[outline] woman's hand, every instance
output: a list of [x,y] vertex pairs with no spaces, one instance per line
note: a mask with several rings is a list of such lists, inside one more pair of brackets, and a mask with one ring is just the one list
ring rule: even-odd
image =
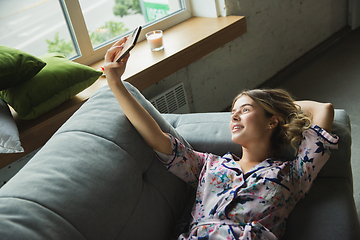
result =
[[121,77],[123,74],[125,70],[126,66],[126,64],[130,55],[129,53],[128,55],[119,62],[114,61],[115,56],[120,52],[122,51],[124,43],[125,43],[127,39],[128,38],[124,37],[113,45],[107,52],[105,56],[104,63],[104,71],[109,85],[114,84],[121,82]]

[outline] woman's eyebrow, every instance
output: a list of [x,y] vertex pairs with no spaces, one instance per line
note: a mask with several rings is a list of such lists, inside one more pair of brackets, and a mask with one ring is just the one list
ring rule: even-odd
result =
[[[241,109],[245,107],[245,106],[249,106],[253,107],[253,105],[249,103],[246,103],[242,105],[238,108]],[[233,112],[237,110],[233,108],[231,112]]]
[[242,108],[246,106],[251,106],[252,108],[253,105],[249,103],[246,103],[240,106],[240,108]]

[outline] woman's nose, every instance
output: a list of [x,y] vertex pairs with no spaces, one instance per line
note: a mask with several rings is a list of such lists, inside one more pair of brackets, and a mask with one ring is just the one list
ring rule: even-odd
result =
[[238,121],[240,118],[238,114],[237,113],[233,113],[231,117],[232,120],[234,121]]

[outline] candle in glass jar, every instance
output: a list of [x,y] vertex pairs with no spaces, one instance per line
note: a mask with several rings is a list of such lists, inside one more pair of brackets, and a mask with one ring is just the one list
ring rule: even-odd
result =
[[148,32],[146,35],[147,40],[149,44],[151,50],[154,51],[158,51],[163,50],[163,32],[160,30],[154,30],[156,31]]

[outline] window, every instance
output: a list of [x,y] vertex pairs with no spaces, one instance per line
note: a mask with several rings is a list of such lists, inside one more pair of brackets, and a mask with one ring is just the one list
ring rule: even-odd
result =
[[[54,47],[60,47],[69,51],[74,50],[72,43],[63,42],[62,39],[70,39],[70,35],[67,29],[67,26],[57,0],[43,1],[28,1],[21,0],[17,1],[0,1],[0,44],[11,47],[16,48],[34,55],[39,56],[45,54],[50,51],[58,51]],[[51,39],[52,43],[46,41]]]
[[90,64],[103,58],[106,51],[114,41],[129,33],[139,25],[143,25],[143,30],[139,40],[144,39],[144,33],[156,29],[166,29],[179,22],[191,17],[189,0],[31,0],[20,0],[18,1],[0,1],[0,29],[1,33],[0,44],[16,48],[32,54],[38,56],[51,52],[63,52],[69,59],[86,64]]

